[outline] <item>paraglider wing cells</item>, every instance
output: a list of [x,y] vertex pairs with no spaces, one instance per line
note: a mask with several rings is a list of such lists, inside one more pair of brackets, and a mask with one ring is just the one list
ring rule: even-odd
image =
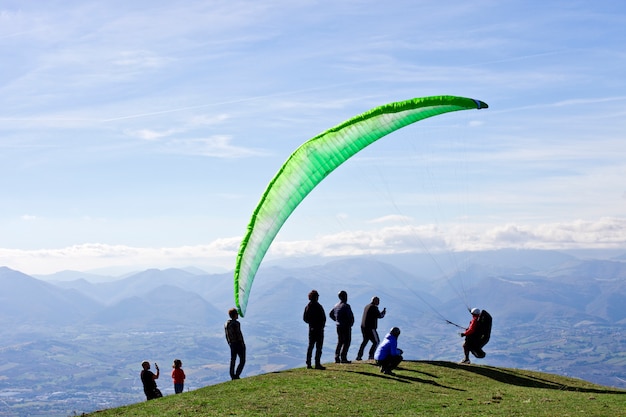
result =
[[234,290],[235,302],[241,316],[244,316],[254,277],[266,252],[282,226],[294,210],[313,189],[319,183],[336,168],[348,159],[375,141],[396,130],[423,119],[449,112],[471,109],[480,109],[489,107],[483,102],[468,98],[452,96],[433,96],[392,103],[377,107],[344,122],[310,139],[293,152],[271,181],[265,190],[249,221],[246,234],[241,243],[236,261],[234,276]]

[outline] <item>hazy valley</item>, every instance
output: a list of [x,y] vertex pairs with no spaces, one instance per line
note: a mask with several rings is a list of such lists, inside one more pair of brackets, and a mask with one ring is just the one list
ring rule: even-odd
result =
[[[549,251],[500,251],[440,257],[413,255],[341,259],[320,263],[303,260],[294,263],[264,264],[256,278],[245,318],[241,319],[249,357],[243,376],[303,366],[306,341],[306,326],[301,317],[308,291],[314,288],[321,293],[320,301],[327,311],[335,304],[337,291],[345,288],[357,320],[372,296],[378,295],[389,314],[379,322],[381,337],[392,325],[402,328],[400,343],[407,359],[459,361],[461,354],[460,330],[444,320],[464,326],[469,322],[468,305],[485,308],[494,316],[494,327],[486,358],[475,363],[545,371],[579,378],[609,386],[626,388],[626,264],[621,256],[610,259],[590,259]],[[163,373],[157,384],[166,395],[174,392],[169,374],[173,358],[181,358],[187,376],[186,389],[192,389],[228,380],[228,349],[222,332],[227,309],[233,306],[232,274],[207,274],[194,270],[148,270],[120,278],[69,272],[35,278],[7,268],[0,268],[1,304],[0,415],[63,416],[145,400],[138,376],[142,359],[158,362]],[[327,323],[323,362],[332,361],[336,337],[332,322]],[[358,325],[354,327],[350,355],[353,360],[362,337]]]

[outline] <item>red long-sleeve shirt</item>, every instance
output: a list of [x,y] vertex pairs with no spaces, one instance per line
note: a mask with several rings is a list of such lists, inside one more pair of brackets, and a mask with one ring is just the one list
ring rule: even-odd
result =
[[473,316],[471,321],[470,322],[469,327],[465,330],[464,335],[464,336],[468,336],[472,334],[476,331],[478,323],[478,320],[479,316]]

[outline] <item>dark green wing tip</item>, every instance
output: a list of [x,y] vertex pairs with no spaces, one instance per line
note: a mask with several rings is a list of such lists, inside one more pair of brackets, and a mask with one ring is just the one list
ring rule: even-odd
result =
[[489,107],[487,103],[484,102],[479,100],[473,99],[476,104],[478,110],[479,109],[485,109]]

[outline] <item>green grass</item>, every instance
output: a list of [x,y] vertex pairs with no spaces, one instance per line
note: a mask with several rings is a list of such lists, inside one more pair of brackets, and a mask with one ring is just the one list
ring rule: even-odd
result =
[[357,362],[350,364],[331,364],[323,371],[300,368],[230,381],[177,395],[170,395],[160,399],[92,413],[92,417],[129,416],[139,417],[192,416],[438,416],[499,416],[503,417],[522,416],[626,416],[626,391],[595,385],[581,380],[537,372],[475,365],[463,365],[440,361],[411,361],[402,363],[395,376],[382,375],[373,363]]

